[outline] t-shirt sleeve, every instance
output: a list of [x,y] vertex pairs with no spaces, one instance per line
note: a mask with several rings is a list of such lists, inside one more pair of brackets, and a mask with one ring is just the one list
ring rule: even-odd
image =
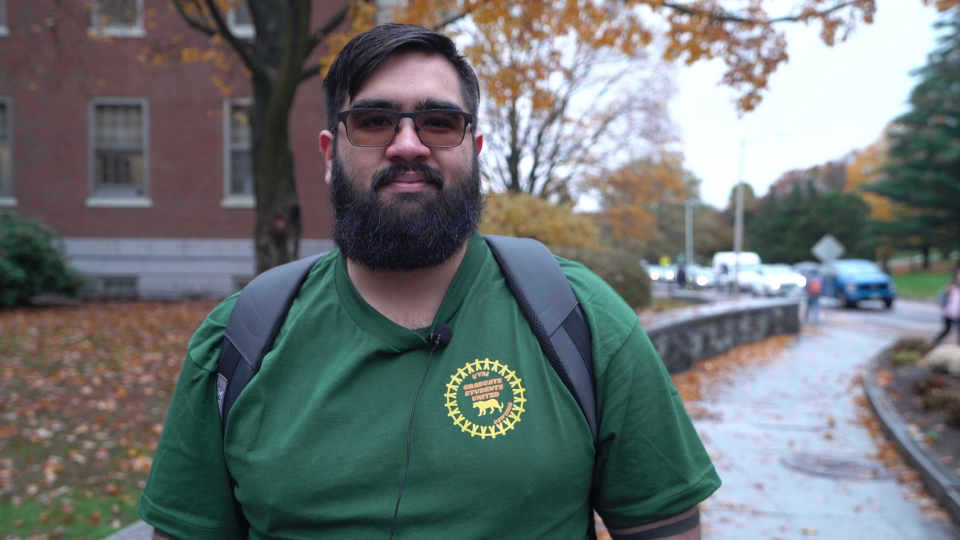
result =
[[675,515],[704,500],[720,486],[720,479],[655,348],[639,323],[636,313],[601,279],[581,266],[565,263],[565,269],[584,310],[592,334],[599,423],[599,446],[593,481],[593,505],[608,527],[629,528]]
[[230,479],[225,462],[216,393],[216,372],[223,332],[236,298],[232,297],[215,308],[193,336],[168,411],[138,512],[143,521],[179,538],[200,539],[245,539],[235,508]]

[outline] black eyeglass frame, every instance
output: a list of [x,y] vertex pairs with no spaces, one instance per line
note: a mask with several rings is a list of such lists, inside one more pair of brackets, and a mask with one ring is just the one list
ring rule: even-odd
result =
[[[410,112],[405,113],[390,109],[376,108],[356,108],[339,112],[337,116],[338,120],[338,124],[343,123],[348,141],[354,146],[366,148],[373,148],[389,146],[394,140],[401,127],[400,123],[403,118],[411,118],[415,131],[421,143],[430,148],[452,148],[460,146],[463,142],[468,126],[473,126],[475,117],[470,113],[455,109],[428,109],[420,111]],[[394,114],[397,118],[397,123],[393,135],[389,141],[383,144],[373,145],[363,145],[354,143],[350,138],[349,131],[347,127],[346,120],[349,115],[358,112],[378,112]],[[416,118],[421,114],[426,114],[428,113],[452,113],[461,116],[465,119],[464,129],[460,139],[457,144],[440,146],[427,144],[422,138],[420,134],[420,129],[417,125]]]

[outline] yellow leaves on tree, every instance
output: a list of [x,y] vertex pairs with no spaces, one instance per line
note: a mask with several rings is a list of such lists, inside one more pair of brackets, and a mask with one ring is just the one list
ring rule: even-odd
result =
[[602,210],[598,218],[617,243],[636,243],[654,238],[657,234],[658,211],[666,204],[680,203],[687,199],[681,157],[677,155],[664,154],[658,157],[639,160],[629,163],[608,176],[593,178],[591,184],[599,196]]
[[[592,48],[615,48],[628,55],[636,54],[651,42],[654,28],[666,36],[663,59],[688,63],[717,58],[728,66],[721,81],[738,92],[738,110],[748,111],[756,107],[772,73],[788,58],[786,40],[778,24],[795,22],[820,25],[822,40],[829,46],[845,39],[859,23],[872,23],[876,8],[876,0],[802,0],[788,13],[775,13],[785,4],[772,1],[733,2],[718,0],[673,1],[669,0],[521,0],[510,2],[493,2],[477,0],[410,0],[397,20],[481,36],[490,36],[490,40],[467,53],[475,63],[503,57],[505,52],[515,50],[535,50],[554,37],[576,35],[579,43]],[[503,89],[501,105],[520,93],[530,72],[519,66],[504,66],[500,84]],[[958,0],[924,0],[944,11]],[[450,26],[466,17],[470,17],[471,25]]]
[[344,31],[331,34],[326,38],[326,53],[320,59],[320,76],[325,77],[336,56],[352,38],[376,25],[377,9],[373,2],[353,0],[349,5],[347,17],[349,25]]
[[730,9],[731,3],[718,0],[695,0],[691,2],[676,2],[668,0],[643,0],[637,3],[648,5],[667,20],[667,41],[664,58],[682,61],[689,65],[701,60],[719,58],[728,66],[721,81],[738,92],[737,106],[740,111],[750,111],[760,103],[762,91],[767,87],[769,77],[783,61],[787,60],[787,42],[782,32],[775,27],[779,23],[800,22],[806,24],[819,22],[821,26],[821,39],[829,46],[845,39],[858,23],[872,23],[876,9],[875,0],[803,0],[792,12],[782,16],[771,15],[768,11],[769,6],[780,7],[784,4],[770,1],[755,0]]
[[481,233],[534,238],[549,246],[587,248],[597,247],[599,239],[599,229],[588,216],[574,213],[570,205],[553,204],[541,198],[526,194],[501,193],[489,195],[480,228]]
[[454,36],[478,74],[485,105],[481,115],[486,138],[485,163],[494,188],[527,193],[562,201],[571,199],[570,181],[592,171],[591,167],[604,160],[603,150],[629,144],[630,139],[643,137],[635,127],[646,123],[630,121],[645,104],[642,81],[645,66],[637,66],[653,36],[637,10],[626,9],[619,0],[567,0],[498,2],[411,0],[398,20],[437,27]]
[[885,134],[881,139],[862,150],[857,152],[854,157],[847,166],[847,181],[843,191],[855,193],[865,201],[871,209],[870,218],[877,221],[891,222],[896,218],[895,211],[896,205],[888,198],[862,189],[863,187],[876,182],[883,178],[884,173],[883,169],[887,162],[889,143]]

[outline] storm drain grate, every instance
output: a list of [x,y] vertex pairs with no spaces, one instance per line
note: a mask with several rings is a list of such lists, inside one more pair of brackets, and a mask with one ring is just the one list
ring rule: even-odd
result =
[[845,478],[863,480],[878,480],[894,477],[895,473],[888,469],[880,461],[842,457],[826,454],[816,454],[798,453],[780,459],[781,463],[789,469],[808,474],[836,478]]

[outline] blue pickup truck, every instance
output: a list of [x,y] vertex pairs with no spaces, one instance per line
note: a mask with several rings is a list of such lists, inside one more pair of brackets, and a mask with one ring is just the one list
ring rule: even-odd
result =
[[875,299],[883,301],[886,308],[891,308],[896,297],[896,288],[891,277],[885,273],[872,261],[860,259],[843,259],[833,261],[824,265],[822,269],[824,280],[823,295],[835,297],[848,308],[856,307],[858,301]]

